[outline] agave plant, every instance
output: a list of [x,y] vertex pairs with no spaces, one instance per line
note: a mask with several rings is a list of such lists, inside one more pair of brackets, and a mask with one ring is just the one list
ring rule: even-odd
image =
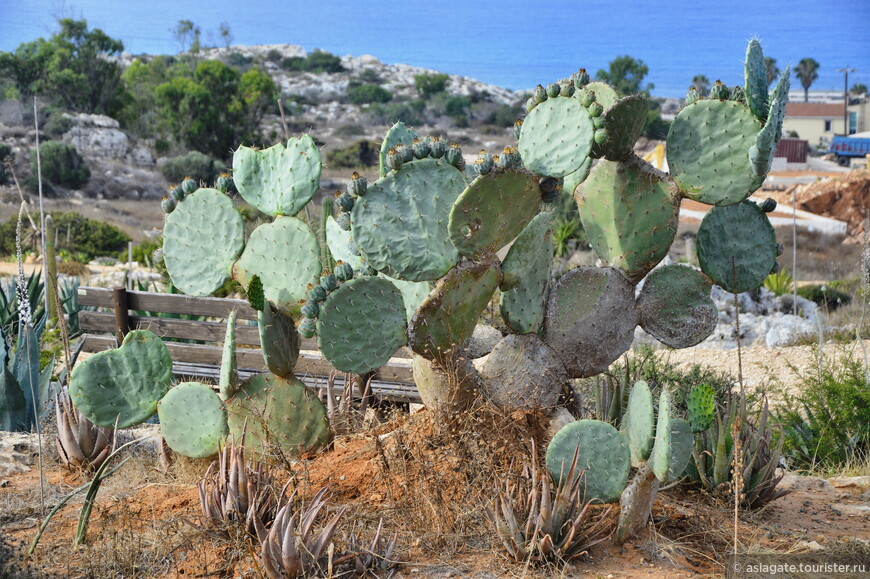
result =
[[370,544],[366,547],[355,535],[351,535],[347,541],[348,551],[354,555],[353,564],[353,569],[358,575],[366,577],[371,576],[382,578],[391,578],[398,568],[399,563],[395,555],[398,533],[395,533],[391,539],[387,540],[383,534],[383,520],[381,519],[375,535]]
[[72,470],[96,471],[112,452],[114,448],[114,429],[95,425],[79,411],[73,407],[68,392],[65,388],[60,392],[55,394],[55,404],[57,427],[56,444],[61,461]]
[[273,521],[279,508],[283,505],[286,491],[293,480],[292,478],[286,483],[279,493],[275,493],[274,478],[268,465],[261,461],[253,463],[244,459],[244,433],[240,442],[231,441],[219,451],[218,459],[210,465],[204,477],[198,485],[202,512],[209,526],[225,531],[233,526],[242,523],[246,532],[256,536],[261,542],[265,538],[267,525]]
[[608,518],[610,507],[599,513],[593,513],[590,509],[592,503],[584,501],[584,479],[582,471],[577,477],[578,448],[566,474],[554,491],[548,474],[539,477],[537,468],[527,465],[516,483],[507,483],[496,499],[496,510],[487,508],[487,515],[494,525],[503,545],[514,560],[540,563],[553,562],[568,562],[585,555],[590,547],[608,538],[610,525]]
[[[279,579],[301,577],[314,571],[326,568],[330,562],[326,560],[326,555],[339,521],[347,510],[347,506],[340,508],[318,534],[314,535],[314,524],[320,512],[326,504],[325,496],[328,486],[319,491],[308,505],[300,513],[295,507],[293,496],[279,511],[272,526],[262,541],[261,560],[267,576],[271,579]],[[265,530],[262,524],[255,520],[258,535]],[[347,555],[334,563],[346,561],[354,555]]]

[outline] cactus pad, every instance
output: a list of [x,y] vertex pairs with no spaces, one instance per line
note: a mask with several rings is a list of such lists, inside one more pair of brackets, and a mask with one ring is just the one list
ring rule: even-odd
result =
[[218,453],[220,442],[226,437],[228,430],[224,405],[220,398],[210,387],[198,382],[184,382],[173,387],[158,404],[158,413],[162,435],[171,449],[180,454],[193,458],[204,458]]
[[326,242],[330,252],[335,260],[350,264],[354,272],[361,271],[363,266],[363,259],[353,239],[352,231],[342,229],[333,217],[330,215],[327,219],[326,230]]
[[649,458],[654,442],[654,430],[655,416],[652,396],[648,384],[644,381],[637,381],[632,387],[629,397],[627,407],[622,422],[621,429],[628,442],[633,466],[638,466]]
[[437,283],[435,288],[417,310],[408,327],[409,345],[417,353],[431,360],[441,358],[443,354],[464,343],[471,337],[480,315],[488,303],[499,283],[501,276],[499,268],[495,264],[464,262],[455,267]]
[[710,386],[706,384],[701,384],[694,387],[690,392],[687,399],[688,418],[691,431],[696,433],[706,431],[711,425],[715,416],[715,390]]
[[589,114],[576,98],[556,97],[543,102],[533,109],[525,119],[519,141],[519,151],[526,167],[538,175],[559,178],[579,170],[591,151],[594,129]]
[[232,396],[237,390],[239,385],[239,378],[236,365],[235,346],[235,335],[236,329],[237,311],[233,310],[227,318],[225,337],[223,347],[219,378],[219,391],[221,400],[226,400]]
[[214,189],[200,189],[184,199],[172,213],[167,216],[164,226],[164,261],[174,285],[186,294],[194,296],[207,296],[222,286],[231,275],[233,264],[242,252],[244,245],[244,222],[228,196]]
[[318,284],[321,270],[319,245],[315,236],[304,222],[296,218],[283,216],[276,218],[274,222],[261,225],[254,230],[241,257],[236,263],[233,269],[234,277],[246,288],[252,276],[257,275],[263,283],[265,297],[284,313],[292,315],[299,311],[299,300],[305,298],[308,283]]
[[735,101],[703,100],[683,108],[672,124],[667,138],[668,148],[668,163],[674,180],[687,198],[711,205],[730,205],[745,199],[761,185],[749,162],[749,150],[755,143],[757,133],[762,127],[760,123],[746,106]]
[[536,214],[541,200],[541,193],[537,177],[523,170],[507,170],[490,172],[477,178],[457,199],[451,211],[448,226],[451,241],[460,253],[470,259],[475,259],[488,252],[496,252],[517,236]]
[[435,283],[430,281],[416,282],[406,281],[393,278],[380,273],[379,276],[389,281],[398,288],[401,293],[403,299],[407,321],[410,322],[417,309],[428,296],[434,287]]
[[709,211],[702,221],[697,234],[697,250],[701,269],[717,284],[732,293],[740,293],[758,288],[770,273],[776,261],[776,239],[775,232],[765,213],[754,202],[746,201],[729,207],[716,207]]
[[320,187],[321,163],[320,153],[313,139],[308,135],[289,139],[286,146],[280,143],[262,151],[242,146],[233,155],[233,181],[241,196],[248,202],[261,211],[270,215],[294,215],[303,209]]
[[509,251],[502,265],[503,279],[501,286],[500,311],[502,318],[511,330],[520,334],[539,333],[543,324],[549,288],[550,270],[555,250],[552,232],[552,213],[541,213],[534,218],[519,235]]
[[90,420],[99,426],[112,427],[117,423],[118,428],[125,428],[144,422],[156,412],[158,402],[169,388],[172,376],[172,359],[168,349],[158,336],[147,330],[134,330],[127,334],[120,348],[97,353],[77,365],[71,374],[70,397],[77,408]]
[[602,106],[604,110],[611,108],[619,99],[619,95],[613,87],[603,82],[592,82],[587,84],[579,91],[575,93],[575,98],[582,99],[587,94],[592,94],[595,98],[594,100]]
[[547,306],[543,338],[559,355],[572,378],[591,377],[606,370],[610,364],[629,348],[632,343],[638,316],[634,306],[634,287],[616,270],[611,268],[582,267],[571,270],[563,276],[551,291]]
[[401,293],[389,280],[366,276],[347,281],[338,289],[330,294],[323,303],[317,324],[318,343],[321,353],[336,368],[342,371],[362,374],[382,366],[407,341],[405,309]]
[[353,236],[360,250],[374,269],[395,278],[416,281],[434,280],[444,275],[459,259],[459,253],[450,240],[447,229],[450,212],[456,199],[467,186],[462,173],[444,160],[424,159],[406,164],[399,171],[393,172],[369,186],[365,196],[358,199],[352,211],[352,226]]
[[587,158],[578,170],[568,175],[563,178],[562,191],[567,194],[573,196],[576,189],[588,176],[592,168],[593,160],[591,157],[587,157]]
[[634,144],[643,132],[649,111],[649,105],[645,96],[638,94],[634,94],[621,99],[605,110],[604,117],[608,138],[605,143],[593,145],[593,156],[604,157],[611,161],[624,161],[633,155]]
[[667,346],[674,348],[684,348],[696,345],[709,336],[715,328],[718,320],[718,311],[710,296],[711,282],[706,276],[688,266],[678,265],[669,265],[654,270],[646,279],[637,301],[637,307],[640,313],[640,324],[642,328]]
[[610,424],[596,420],[583,419],[566,425],[554,436],[547,449],[546,456],[547,467],[557,484],[561,484],[561,479],[567,471],[579,444],[578,463],[578,476],[581,469],[585,469],[585,501],[617,502],[626,485],[631,465],[629,449],[624,437]]
[[767,69],[761,46],[757,39],[752,39],[747,46],[745,62],[745,93],[748,105],[755,116],[762,122],[766,121],[768,114],[768,92],[769,84],[767,76]]
[[666,256],[676,234],[679,197],[675,188],[647,163],[633,156],[626,162],[599,161],[586,180],[574,192],[580,212],[580,218],[590,243],[600,258],[609,265],[616,267],[634,284],[641,279]]
[[477,398],[482,387],[480,377],[471,362],[466,358],[447,360],[447,368],[436,362],[431,361],[419,355],[414,355],[412,363],[412,368],[415,385],[423,402],[429,409],[467,408],[470,403]]
[[671,460],[668,473],[667,482],[672,481],[683,475],[687,468],[692,457],[692,448],[694,440],[688,422],[680,418],[672,418],[671,423]]
[[662,390],[659,401],[658,415],[655,433],[655,441],[649,459],[649,464],[651,469],[660,482],[667,483],[672,459],[672,439],[670,409],[670,393],[666,390]]
[[251,377],[242,384],[238,393],[227,402],[227,418],[230,432],[238,441],[245,431],[246,446],[255,452],[267,452],[272,445],[277,445],[284,452],[294,454],[298,451],[326,444],[329,440],[329,424],[323,404],[301,381],[291,376],[283,378],[268,374],[259,374]]
[[293,319],[288,317],[273,309],[271,305],[267,303],[262,311],[258,311],[258,326],[262,352],[266,366],[272,373],[278,376],[286,376],[292,373],[298,359],[300,346],[300,338],[296,330]]
[[528,335],[508,335],[498,342],[488,355],[474,361],[483,381],[485,392],[494,403],[504,408],[553,408],[558,404],[559,398],[569,381],[568,375],[557,355],[533,333]]
[[387,160],[388,151],[398,145],[402,145],[411,147],[415,138],[418,136],[416,132],[401,122],[397,122],[388,131],[381,145],[379,157],[379,175],[382,177],[388,174],[390,170]]

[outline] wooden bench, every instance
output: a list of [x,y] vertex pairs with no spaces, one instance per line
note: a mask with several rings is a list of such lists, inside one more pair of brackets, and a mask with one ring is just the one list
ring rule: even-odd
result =
[[[255,311],[243,300],[215,298],[197,298],[183,295],[130,291],[122,287],[111,289],[91,287],[78,287],[79,305],[98,307],[104,311],[81,310],[78,315],[84,341],[83,352],[97,352],[117,347],[118,337],[134,329],[147,329],[164,339],[173,359],[173,374],[182,379],[217,379],[222,356],[227,316],[233,311],[237,311],[236,344],[236,364],[242,378],[266,371],[261,351]],[[420,403],[421,399],[414,384],[409,352],[404,348],[396,352],[387,364],[375,371],[371,383],[373,394],[383,400]],[[316,388],[325,387],[329,376],[337,371],[320,354],[315,340],[303,340],[294,374],[309,386]],[[337,396],[342,394],[348,375],[336,373],[332,389]],[[207,320],[193,320],[160,316],[159,314],[206,316]],[[181,342],[177,340],[193,341],[198,343]]]

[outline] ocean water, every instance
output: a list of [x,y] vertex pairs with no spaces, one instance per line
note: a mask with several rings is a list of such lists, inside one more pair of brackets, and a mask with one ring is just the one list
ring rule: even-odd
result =
[[[79,18],[123,41],[129,53],[177,53],[180,47],[171,30],[181,18],[192,20],[202,28],[204,40],[220,44],[217,32],[221,21],[229,24],[236,44],[299,44],[309,50],[318,48],[338,54],[372,54],[387,63],[401,62],[470,77],[517,90],[566,77],[583,66],[593,74],[618,55],[631,55],[650,67],[645,82],[652,83],[654,96],[681,97],[697,73],[730,85],[742,83],[742,65],[747,40],[759,37],[766,55],[775,58],[781,70],[805,57],[815,58],[821,65],[813,90],[843,90],[844,77],[838,68],[856,68],[848,82],[870,85],[870,0],[786,0],[652,1],[626,0],[609,2],[489,0],[404,0],[332,1],[264,0],[245,2],[218,0],[0,0],[0,51],[14,50],[20,43],[51,34],[58,15]],[[793,76],[792,88],[801,86]]]

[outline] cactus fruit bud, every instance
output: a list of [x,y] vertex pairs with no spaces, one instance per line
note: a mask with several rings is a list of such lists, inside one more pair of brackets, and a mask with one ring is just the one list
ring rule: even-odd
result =
[[358,172],[353,172],[351,180],[349,181],[347,189],[350,194],[356,196],[364,196],[367,190],[367,182],[365,176],[360,176]]
[[491,155],[484,150],[481,150],[478,158],[475,162],[475,166],[477,170],[478,174],[482,175],[488,173],[492,168],[494,163],[492,155]]
[[320,307],[318,303],[314,301],[306,301],[301,308],[301,312],[304,317],[309,318],[315,318],[319,315]]
[[784,252],[784,248],[783,244],[777,242],[776,247],[776,257],[781,256]]
[[592,123],[594,128],[597,129],[603,129],[605,126],[605,120],[603,116],[599,116],[592,119]]
[[233,187],[233,182],[232,178],[229,174],[225,173],[221,173],[216,182],[216,188],[223,193],[228,194],[230,193]]
[[561,89],[560,85],[557,83],[550,83],[547,88],[547,97],[552,98],[559,96]]
[[780,263],[775,261],[771,271],[771,274],[776,274],[780,272],[781,268]]
[[575,88],[572,82],[566,81],[561,81],[559,87],[560,85],[560,96],[569,97],[574,96]]
[[591,106],[596,100],[595,94],[589,91],[581,93],[579,98],[581,105],[587,108]]
[[695,103],[700,100],[700,95],[697,89],[693,86],[688,89],[685,99],[687,106]]
[[297,329],[300,336],[306,339],[310,339],[314,337],[316,333],[316,321],[311,318],[306,317],[301,319],[301,321]]
[[512,147],[505,147],[500,156],[499,166],[506,169],[519,165],[519,154],[516,148]]
[[578,72],[571,76],[576,89],[581,89],[590,82],[590,78],[585,68],[581,68]]
[[729,99],[730,91],[726,85],[719,80],[717,80],[714,84],[710,91],[710,98],[714,99],[725,100]]
[[173,200],[177,202],[181,202],[185,197],[185,193],[181,186],[176,186],[171,188],[169,193],[169,197],[173,199]]
[[542,85],[538,84],[536,88],[534,94],[533,98],[534,98],[536,104],[543,102],[548,99],[546,89]]
[[436,136],[432,138],[432,140],[430,143],[430,156],[437,159],[442,157],[445,155],[447,148],[446,143]]
[[336,192],[338,193],[337,201],[339,206],[343,212],[349,212],[352,210],[355,203],[354,197],[348,192],[340,193]]
[[401,168],[404,162],[402,154],[398,152],[396,148],[389,148],[387,156],[387,163],[391,170],[397,171]]
[[346,281],[353,278],[354,273],[352,266],[348,263],[343,262],[339,260],[336,263],[334,270],[334,274],[337,280],[341,282]]
[[462,159],[462,153],[461,149],[458,144],[454,142],[455,143],[451,143],[450,147],[445,154],[445,160],[449,163],[455,166],[459,164]]
[[767,198],[760,204],[760,208],[766,213],[773,212],[777,206],[777,202],[771,198]]
[[308,284],[307,301],[321,302],[327,297],[327,293],[326,289],[319,285]]
[[607,134],[606,129],[596,129],[593,136],[595,143],[600,144],[604,143],[607,139]]
[[175,210],[177,204],[176,200],[170,197],[163,197],[161,201],[161,207],[164,213],[168,214]]
[[730,91],[729,100],[739,102],[745,104],[747,103],[746,96],[745,92],[743,88],[739,86],[734,86]]
[[514,135],[516,139],[519,139],[521,134],[522,129],[523,121],[522,119],[518,119],[514,124]]
[[430,153],[430,145],[428,141],[419,139],[415,139],[412,146],[414,157],[417,159],[422,159],[428,157]]
[[338,214],[336,218],[336,222],[342,230],[346,231],[350,231],[351,227],[351,220],[350,213],[343,211]]
[[329,292],[333,291],[338,288],[337,280],[334,274],[324,270],[320,277],[320,285]]
[[185,177],[181,183],[181,187],[185,195],[190,195],[198,189],[198,184],[193,178],[189,177]]
[[600,117],[604,111],[603,107],[600,103],[594,102],[587,108],[589,115],[593,118]]
[[414,151],[412,147],[400,144],[396,148],[402,156],[403,163],[408,163],[414,160]]

